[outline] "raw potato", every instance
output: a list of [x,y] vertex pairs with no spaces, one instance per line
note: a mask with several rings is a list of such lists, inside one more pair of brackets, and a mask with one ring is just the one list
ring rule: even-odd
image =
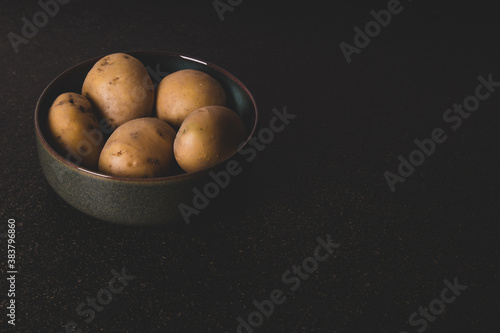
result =
[[242,120],[234,111],[222,106],[207,106],[198,109],[189,114],[184,121],[178,131],[174,143],[174,154],[178,164],[185,172],[192,172],[202,170],[215,165],[225,160],[237,151],[238,147],[246,138],[246,131]]
[[173,153],[173,144],[175,137],[175,131],[166,123],[156,118],[139,118],[127,122],[116,129],[108,139],[100,155],[98,169],[99,171],[110,175],[134,178],[143,178],[167,176],[175,165],[175,161]]
[[179,128],[181,124],[188,114],[197,109],[204,106],[215,105],[225,106],[226,102],[226,94],[220,83],[209,75],[200,71],[189,69],[177,71],[164,77],[157,88],[157,92],[156,107],[157,117],[169,123],[175,128]]
[[154,103],[154,87],[150,77],[144,65],[137,59],[127,54],[121,53],[115,53],[102,58],[93,67],[89,72],[86,77],[82,87],[82,95],[86,97],[95,107],[100,114],[101,118],[106,119],[112,129],[116,128],[120,125],[132,119],[150,116],[152,114]]
[[103,134],[100,130],[96,115],[93,112],[92,107],[88,100],[77,93],[64,93],[57,97],[49,110],[48,117],[48,122],[49,130],[59,151],[69,160],[84,167],[95,170],[97,167],[98,158],[104,144]]

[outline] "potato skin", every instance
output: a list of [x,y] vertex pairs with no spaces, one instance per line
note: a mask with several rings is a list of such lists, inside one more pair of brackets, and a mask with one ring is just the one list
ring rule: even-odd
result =
[[223,106],[207,106],[198,109],[189,114],[184,121],[178,131],[174,143],[174,155],[179,166],[186,172],[193,172],[205,169],[213,166],[225,160],[237,151],[239,146],[246,138],[246,132],[244,124],[241,118],[233,111]]
[[144,65],[137,59],[127,54],[121,53],[115,53],[104,57],[97,62],[88,73],[82,87],[82,94],[94,105],[100,116],[108,121],[111,128],[114,129],[120,125],[132,119],[150,116],[152,115],[154,103],[154,87],[150,77]]
[[106,174],[123,177],[134,178],[146,178],[167,176],[175,165],[175,161],[173,153],[173,144],[175,137],[175,131],[166,123],[156,118],[145,117],[131,120],[118,127],[110,136],[102,150],[99,160],[98,170]]
[[216,105],[226,106],[226,94],[220,83],[208,74],[197,70],[189,69],[177,71],[168,75],[162,79],[157,89],[156,98],[156,112],[158,118],[163,120],[170,124],[175,128],[179,128],[184,119],[193,111],[203,106]]
[[98,159],[104,143],[104,139],[98,123],[97,118],[92,109],[90,102],[80,94],[71,92],[61,94],[56,98],[48,112],[48,127],[56,147],[58,151],[71,161],[84,167],[91,169],[96,170]]

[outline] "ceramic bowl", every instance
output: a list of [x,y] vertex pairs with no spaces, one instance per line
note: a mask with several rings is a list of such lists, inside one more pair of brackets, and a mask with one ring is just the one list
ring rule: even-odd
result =
[[[203,193],[206,186],[210,197],[204,199],[211,200],[224,188],[216,189],[213,175],[225,172],[228,166],[234,168],[238,166],[238,153],[218,165],[206,170],[165,177],[137,179],[110,176],[80,166],[62,156],[52,147],[47,125],[47,119],[49,108],[57,96],[65,92],[80,92],[86,74],[101,57],[97,57],[79,64],[65,71],[52,81],[44,90],[38,100],[35,111],[35,124],[37,151],[43,174],[54,191],[70,205],[84,213],[101,220],[127,225],[145,226],[189,222],[191,217],[200,213],[207,204],[200,196],[194,200],[197,193]],[[220,67],[205,61],[176,53],[153,51],[132,51],[127,53],[138,59],[146,66],[154,84],[158,84],[165,75],[181,69],[193,69],[205,72],[219,81],[226,91],[229,107],[238,113],[244,121],[249,136],[240,149],[244,149],[255,130],[257,123],[257,106],[251,93],[235,76]]]

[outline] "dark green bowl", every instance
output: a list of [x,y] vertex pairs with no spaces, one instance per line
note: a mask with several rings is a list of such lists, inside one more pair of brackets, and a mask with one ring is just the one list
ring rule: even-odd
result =
[[[84,168],[61,156],[50,144],[47,125],[48,110],[58,95],[67,92],[75,92],[80,93],[83,82],[88,72],[101,56],[79,64],[62,73],[47,86],[38,100],[35,111],[35,123],[37,150],[43,173],[53,190],[70,205],[89,215],[102,220],[128,225],[137,225],[141,226],[170,224],[189,220],[184,217],[190,214],[182,214],[179,205],[193,208],[193,199],[198,188],[201,192],[208,183],[214,183],[211,172],[220,173],[230,163],[238,163],[238,153],[213,168],[197,172],[179,174],[174,176],[142,179],[115,177]],[[211,63],[175,53],[151,51],[132,51],[127,53],[137,58],[146,66],[154,83],[158,83],[165,74],[184,69],[194,69],[206,72],[220,82],[226,91],[229,107],[238,113],[244,121],[249,136],[240,149],[244,149],[255,130],[257,122],[257,107],[254,99],[248,89],[234,76],[225,70]]]

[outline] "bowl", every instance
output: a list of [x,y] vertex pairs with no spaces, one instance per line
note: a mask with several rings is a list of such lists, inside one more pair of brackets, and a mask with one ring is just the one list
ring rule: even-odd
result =
[[[209,169],[165,177],[149,178],[130,178],[110,176],[78,165],[59,154],[51,144],[47,122],[49,109],[56,97],[65,92],[75,92],[80,93],[83,82],[90,69],[101,57],[97,57],[81,63],[67,70],[54,79],[43,91],[37,102],[34,115],[37,151],[42,171],[48,183],[59,196],[70,205],[88,215],[101,220],[127,225],[143,226],[168,225],[179,223],[190,223],[191,218],[199,216],[210,202],[216,198],[228,183],[227,177],[234,177],[241,171],[240,160],[238,152],[223,162]],[[229,72],[216,65],[193,57],[171,52],[151,51],[130,51],[124,52],[137,58],[145,65],[156,86],[164,75],[183,69],[194,69],[208,73],[222,84],[227,95],[228,107],[237,112],[242,119],[249,135],[244,143],[240,146],[240,150],[245,149],[256,128],[258,115],[256,103],[252,95],[242,82]]]

